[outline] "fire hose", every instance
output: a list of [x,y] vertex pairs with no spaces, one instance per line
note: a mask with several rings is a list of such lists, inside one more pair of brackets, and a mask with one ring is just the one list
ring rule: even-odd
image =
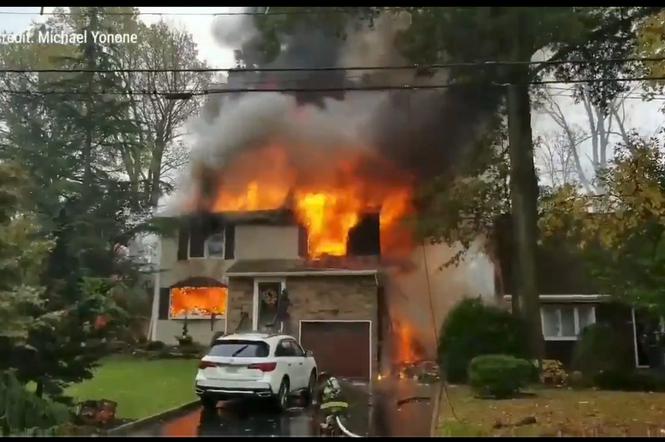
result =
[[336,416],[335,418],[338,426],[343,433],[348,437],[361,437],[361,436],[351,432],[343,425],[339,416]]

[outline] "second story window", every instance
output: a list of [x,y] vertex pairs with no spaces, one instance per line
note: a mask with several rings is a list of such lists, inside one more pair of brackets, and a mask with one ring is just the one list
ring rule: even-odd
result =
[[180,229],[178,241],[177,258],[179,261],[193,259],[234,259],[235,230],[234,226],[229,224],[223,225],[213,220],[213,222],[194,223]]
[[225,254],[225,250],[224,233],[218,233],[210,236],[205,242],[206,256],[212,258],[224,258]]

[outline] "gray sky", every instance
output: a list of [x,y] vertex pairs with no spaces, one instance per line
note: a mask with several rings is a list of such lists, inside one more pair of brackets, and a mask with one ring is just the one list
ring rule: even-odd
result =
[[[148,23],[156,22],[163,18],[170,25],[185,29],[192,34],[199,47],[199,56],[212,66],[225,68],[234,66],[234,61],[232,48],[224,47],[214,40],[212,33],[212,25],[215,20],[221,22],[238,20],[238,16],[220,16],[202,15],[190,16],[185,15],[175,16],[143,15],[139,18]],[[646,103],[639,100],[629,99],[626,108],[628,116],[626,123],[626,129],[636,128],[642,135],[653,135],[663,124],[663,114],[658,110],[665,102],[657,101]],[[12,33],[18,33],[26,30],[32,20],[40,22],[46,18],[39,16],[39,7],[1,7],[0,11],[29,12],[34,12],[34,15],[0,15],[0,30]],[[141,13],[201,13],[208,14],[240,11],[242,8],[216,7],[139,7]],[[557,99],[560,105],[565,109],[570,122],[585,127],[589,127],[582,105],[576,105],[571,98],[562,96]],[[548,115],[534,113],[532,121],[534,136],[545,135],[557,129]],[[45,12],[51,12],[54,8],[46,7]],[[563,86],[557,85],[558,89]]]

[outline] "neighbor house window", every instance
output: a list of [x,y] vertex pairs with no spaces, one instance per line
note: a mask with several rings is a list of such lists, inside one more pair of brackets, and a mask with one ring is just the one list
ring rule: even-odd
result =
[[169,318],[172,319],[190,318],[194,319],[201,318],[210,318],[213,314],[217,316],[225,317],[227,304],[228,290],[226,287],[180,287],[171,289],[170,300]]
[[586,305],[565,306],[561,305],[547,305],[541,307],[541,314],[543,335],[546,340],[576,340],[584,328],[589,325],[595,323],[595,307]]

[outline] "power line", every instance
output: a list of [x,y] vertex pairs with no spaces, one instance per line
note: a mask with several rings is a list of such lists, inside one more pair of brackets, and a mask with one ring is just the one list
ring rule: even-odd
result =
[[77,90],[59,91],[41,91],[0,89],[0,93],[46,95],[58,94],[83,95],[93,94],[98,95],[162,95],[166,96],[179,95],[193,96],[238,93],[253,93],[258,92],[281,93],[314,92],[378,91],[401,90],[422,90],[443,89],[458,86],[479,86],[502,87],[514,84],[540,85],[547,84],[559,84],[582,83],[652,81],[665,80],[665,75],[655,77],[634,77],[587,79],[533,81],[526,83],[497,83],[493,82],[477,83],[455,83],[424,85],[397,85],[363,86],[317,87],[290,87],[250,88],[232,88],[216,89],[169,91],[148,90],[136,91],[129,90],[123,91],[98,91],[94,92]]
[[[226,12],[213,13],[195,12],[136,12],[104,11],[103,14],[110,16],[204,16],[265,16],[269,15],[273,16],[278,15],[316,15],[324,12],[328,13],[349,14],[357,12],[358,8],[351,9],[349,8],[327,8],[321,7],[319,11],[313,10],[269,11],[264,12],[248,11]],[[40,12],[14,11],[0,11],[0,15],[76,15],[75,13],[69,12],[44,12],[40,14]],[[401,10],[406,9],[403,7],[388,7],[383,10]]]
[[608,64],[638,62],[665,62],[665,56],[658,57],[633,57],[590,60],[555,60],[533,61],[488,61],[424,64],[369,66],[333,66],[311,67],[299,67],[281,68],[277,67],[267,68],[238,67],[214,68],[129,68],[101,69],[27,68],[0,68],[0,73],[150,73],[171,72],[175,73],[194,72],[285,72],[360,71],[393,70],[422,70],[460,68],[484,68],[498,66],[538,65],[595,64]]

